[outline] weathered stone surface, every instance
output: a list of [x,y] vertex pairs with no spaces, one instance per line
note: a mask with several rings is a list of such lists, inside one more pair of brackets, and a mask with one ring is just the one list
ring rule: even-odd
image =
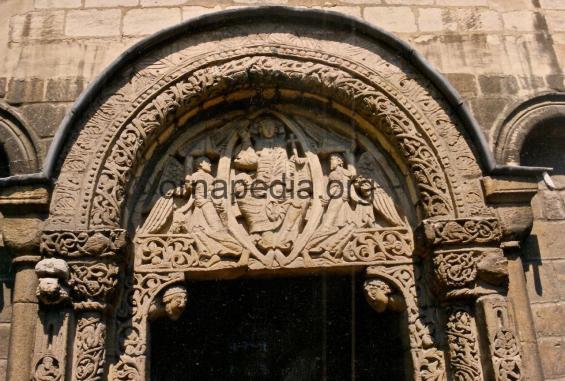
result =
[[63,31],[65,12],[63,11],[45,11],[43,12],[32,12],[22,15],[17,15],[11,18],[10,23],[10,31],[11,41],[16,42],[20,42],[28,40],[45,40],[61,38],[64,34]]
[[549,88],[562,91],[565,90],[565,75],[559,74],[556,74],[552,75],[548,75],[546,78]]
[[488,0],[436,0],[436,5],[443,6],[487,6],[488,4]]
[[0,78],[0,98],[4,98],[6,95],[7,80],[4,76],[4,78]]
[[84,87],[84,78],[62,78],[60,79],[52,79],[47,82],[45,100],[49,102],[73,101],[78,98]]
[[36,8],[44,8],[48,9],[57,8],[80,8],[82,4],[81,0],[34,0],[34,4]]
[[558,32],[565,32],[565,10],[551,10],[545,12],[545,17],[547,21],[548,26],[550,30]]
[[532,303],[541,302],[558,302],[565,297],[565,290],[562,286],[559,281],[558,275],[551,261],[539,261],[534,262],[525,262],[525,272],[528,289],[528,294]]
[[541,358],[546,379],[556,378],[561,375],[565,374],[565,343],[561,337],[551,338],[547,337],[545,338],[540,338],[538,342],[542,356]]
[[120,34],[120,29],[121,11],[117,9],[100,10],[91,9],[87,10],[76,10],[68,12],[66,18],[65,35],[76,37],[99,36],[116,36]]
[[[432,5],[434,4],[434,0],[387,0],[386,3],[392,5]],[[375,4],[375,2],[373,2],[367,1],[368,4]]]
[[185,20],[192,18],[198,17],[208,13],[215,12],[221,10],[219,6],[212,8],[201,6],[186,6],[182,8],[182,19]]
[[181,8],[152,8],[150,9],[136,9],[128,11],[124,16],[123,25],[123,33],[126,35],[144,35],[153,33],[159,30],[175,24],[181,21]]
[[504,26],[506,30],[526,32],[535,31],[537,27],[535,13],[531,11],[521,10],[519,11],[509,12],[502,15],[504,23]]
[[234,0],[235,3],[246,4],[279,4],[279,5],[288,3],[288,0]]
[[540,337],[551,336],[565,336],[565,324],[557,324],[555,323],[562,321],[565,314],[565,302],[560,302],[556,303],[541,303],[532,305],[532,310],[535,320],[535,324],[537,332]]
[[[0,286],[0,292],[3,292],[1,297],[3,301],[3,305],[0,309],[0,323],[10,323],[12,319],[12,295],[13,279],[8,278],[0,279],[2,286]],[[3,261],[7,258],[3,258],[2,261]],[[6,255],[5,253],[1,255]]]
[[459,73],[448,73],[446,76],[449,81],[457,90],[464,98],[470,98],[475,97],[479,93],[477,83],[475,76],[471,74]]
[[516,78],[509,76],[482,75],[478,77],[481,90],[485,95],[504,94],[515,94],[518,90],[518,86]]
[[362,17],[362,12],[361,7],[345,6],[334,6],[330,7],[324,7],[319,9],[323,9],[341,13],[344,14],[360,18]]
[[98,8],[105,7],[130,7],[139,5],[139,0],[85,0],[85,7],[94,7]]
[[364,18],[369,22],[379,26],[386,30],[393,32],[416,32],[417,30],[416,22],[414,13],[412,9],[408,7],[366,7],[363,14]]
[[20,109],[28,122],[37,127],[36,132],[41,137],[52,137],[55,133],[67,111],[67,106],[47,103],[41,103],[37,104],[33,104],[24,106]]
[[25,102],[35,102],[42,101],[44,98],[45,85],[43,80],[31,78],[33,79],[11,79],[8,84],[6,99],[9,103],[19,104]]
[[486,131],[490,130],[492,126],[493,120],[493,116],[504,112],[505,108],[513,101],[511,99],[503,97],[486,97],[486,96],[471,100],[470,103],[474,113],[475,118],[481,127]]
[[185,4],[188,2],[185,0],[140,0],[140,5],[144,7],[163,6],[168,6]]
[[540,0],[540,3],[543,9],[554,9],[565,10],[565,3],[560,0]]
[[457,22],[450,17],[448,10],[440,8],[421,8],[418,12],[418,27],[421,32],[432,32],[449,31],[453,31],[457,30]]
[[0,323],[0,359],[6,359],[8,356],[8,346],[10,334],[10,325],[5,323]]

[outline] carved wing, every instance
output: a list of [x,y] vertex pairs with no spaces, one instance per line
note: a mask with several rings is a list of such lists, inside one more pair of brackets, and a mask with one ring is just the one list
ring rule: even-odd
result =
[[382,184],[386,184],[386,181],[377,169],[377,164],[372,156],[368,152],[364,152],[359,159],[357,165],[358,174],[364,178],[370,180],[373,184],[374,188],[373,193],[373,206],[391,225],[396,226],[404,225],[404,221],[400,216],[393,200],[383,188]]
[[140,229],[138,233],[145,234],[165,233],[162,230],[170,224],[173,215],[174,207],[174,198],[172,195],[172,190],[167,195],[160,197],[153,207],[149,215]]
[[400,226],[404,224],[404,222],[398,213],[395,205],[392,199],[378,184],[374,191],[373,204],[374,208],[391,224],[394,226]]

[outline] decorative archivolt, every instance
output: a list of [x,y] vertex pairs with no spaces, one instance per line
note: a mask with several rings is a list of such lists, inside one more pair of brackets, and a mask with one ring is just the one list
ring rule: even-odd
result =
[[[497,218],[486,208],[478,182],[481,172],[461,130],[432,85],[391,52],[363,39],[331,31],[332,38],[320,39],[313,28],[293,25],[293,34],[268,25],[257,25],[241,30],[235,28],[186,37],[132,63],[131,70],[100,95],[84,118],[62,165],[52,200],[49,222],[41,240],[43,254],[65,259],[52,264],[55,270],[40,269],[40,300],[63,304],[71,301],[77,315],[72,379],[85,380],[107,378],[115,380],[146,380],[149,319],[165,316],[176,319],[187,303],[186,278],[196,279],[206,272],[211,277],[244,273],[353,266],[367,270],[366,295],[376,310],[405,310],[415,380],[447,380],[450,372],[468,380],[482,378],[471,300],[505,289],[505,264],[497,247],[502,235]],[[219,127],[196,130],[174,165],[162,168],[175,182],[168,192],[147,194],[147,213],[138,213],[137,192],[147,192],[144,182],[157,179],[146,175],[155,159],[174,144],[173,140],[213,115],[224,114]],[[286,105],[312,105],[312,113],[323,107],[351,122],[352,136],[326,128],[316,136],[316,125],[303,126]],[[412,227],[424,220],[429,258],[415,257]],[[282,191],[283,199],[269,193],[276,182],[299,188],[301,179],[311,183],[302,197]],[[396,182],[414,194],[400,201],[383,168],[396,168]],[[229,197],[233,191],[248,190],[259,179],[268,189],[256,189],[260,197]],[[331,197],[331,181],[352,190],[344,196]],[[228,198],[214,199],[218,179],[226,182]],[[447,313],[446,339],[437,331],[441,313]],[[131,261],[122,261],[122,247],[132,248]],[[115,311],[114,326],[107,330],[106,315]],[[115,348],[104,344],[107,333],[114,334]],[[450,309],[439,308],[436,297],[451,305]],[[423,275],[425,260],[433,270]],[[128,230],[131,245],[126,245],[124,228]]]
[[50,219],[53,226],[115,227],[119,225],[125,197],[129,190],[130,179],[139,169],[147,150],[155,149],[155,138],[168,128],[174,128],[175,118],[185,115],[182,125],[205,109],[246,98],[266,99],[304,96],[325,103],[358,120],[370,134],[395,151],[396,160],[403,162],[414,179],[425,215],[486,214],[477,180],[480,172],[463,136],[455,127],[453,117],[446,114],[431,85],[419,80],[418,76],[402,69],[404,64],[384,51],[379,52],[382,57],[363,47],[285,34],[264,33],[246,37],[224,37],[223,42],[207,42],[187,48],[179,48],[159,59],[151,58],[139,62],[140,70],[115,90],[115,94],[97,104],[97,110],[90,115],[66,158],[53,198]]

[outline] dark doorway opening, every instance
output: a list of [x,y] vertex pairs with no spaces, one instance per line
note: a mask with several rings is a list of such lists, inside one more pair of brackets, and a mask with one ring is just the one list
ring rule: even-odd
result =
[[378,314],[371,309],[364,299],[361,276],[321,276],[309,278],[296,278],[197,282],[189,285],[189,299],[187,309],[179,321],[160,320],[151,323],[151,377],[152,381],[187,380],[285,380],[405,380],[408,367],[405,357],[408,353],[403,341],[404,334],[400,330],[405,323],[401,314],[390,313]]

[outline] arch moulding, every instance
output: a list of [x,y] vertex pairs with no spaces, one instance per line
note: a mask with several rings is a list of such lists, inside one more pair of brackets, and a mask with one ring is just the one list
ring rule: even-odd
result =
[[[149,373],[150,320],[163,317],[178,318],[185,306],[189,282],[201,279],[308,272],[363,271],[367,299],[377,312],[404,310],[410,348],[411,380],[516,380],[522,378],[520,347],[507,316],[507,268],[500,244],[504,234],[498,216],[487,206],[480,181],[485,169],[477,153],[483,149],[472,132],[466,131],[456,108],[426,71],[398,53],[399,43],[383,31],[366,32],[367,26],[351,19],[315,11],[299,11],[286,8],[267,8],[223,13],[221,25],[216,14],[163,33],[159,45],[137,45],[135,58],[109,79],[74,122],[58,168],[48,218],[40,242],[43,259],[35,269],[40,279],[38,294],[44,311],[65,310],[68,314],[45,314],[47,321],[73,339],[72,357],[63,343],[41,346],[47,340],[37,340],[34,357],[35,380],[49,363],[64,380],[146,380]],[[231,199],[232,192],[261,178],[267,183],[306,180],[312,185],[301,199],[296,194],[280,200],[273,196]],[[336,198],[326,197],[333,181],[353,189],[352,193]],[[226,182],[228,198],[213,199],[207,186],[217,189],[216,180]],[[329,21],[322,25],[314,20],[323,16]]]

